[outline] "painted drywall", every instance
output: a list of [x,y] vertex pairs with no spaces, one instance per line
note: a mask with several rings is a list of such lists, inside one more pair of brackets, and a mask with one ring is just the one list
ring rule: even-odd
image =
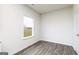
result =
[[76,35],[79,34],[79,4],[75,4],[73,7],[73,11],[74,21],[74,45],[73,46],[77,53],[79,54],[79,36]]
[[42,40],[46,40],[47,41],[59,43],[69,45],[73,45],[73,12],[72,7],[68,7],[66,8],[61,9],[54,11],[53,11],[49,13],[43,14],[41,17],[41,21],[40,24],[41,22],[40,28],[41,26],[40,32],[41,30],[40,36]]
[[[4,4],[2,5],[0,5],[0,13],[1,11],[0,15],[1,19],[0,17],[0,40],[2,43],[2,51],[4,52],[8,52],[9,54],[13,54],[25,48],[26,47],[27,47],[32,44],[38,41],[39,31],[39,15],[35,12],[28,8],[27,6],[23,5],[12,5],[8,4],[10,5],[6,4],[8,5]],[[33,18],[34,20],[34,36],[32,38],[24,39],[23,36],[24,33],[23,32],[24,27],[23,22],[23,18],[24,16]]]

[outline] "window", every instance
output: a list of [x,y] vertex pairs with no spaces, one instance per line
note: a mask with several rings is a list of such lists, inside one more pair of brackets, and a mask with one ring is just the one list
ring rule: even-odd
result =
[[28,37],[33,36],[33,19],[28,17],[25,17],[24,15],[24,37]]

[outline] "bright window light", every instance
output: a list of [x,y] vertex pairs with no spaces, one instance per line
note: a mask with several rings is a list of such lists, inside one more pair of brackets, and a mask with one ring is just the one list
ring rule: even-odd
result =
[[33,36],[33,19],[28,17],[24,16],[24,37],[28,37]]

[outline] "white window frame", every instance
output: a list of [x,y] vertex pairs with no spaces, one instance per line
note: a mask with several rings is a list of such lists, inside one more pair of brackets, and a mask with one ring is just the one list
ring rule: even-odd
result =
[[[22,38],[25,39],[32,38],[34,35],[34,20],[35,19],[31,18],[33,21],[32,33],[32,34],[33,35],[29,36]],[[31,17],[24,16],[23,20],[25,17],[29,18]],[[24,23],[23,22],[23,24],[24,24]],[[23,31],[23,33],[24,33],[24,32]],[[24,36],[24,35],[23,34],[23,36]]]

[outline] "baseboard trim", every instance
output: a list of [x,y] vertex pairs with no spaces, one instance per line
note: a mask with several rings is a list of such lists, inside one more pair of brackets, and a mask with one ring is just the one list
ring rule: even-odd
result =
[[[19,55],[27,49],[32,46],[41,41],[48,42],[52,43],[52,42],[48,41],[40,40],[31,45],[25,48],[14,54],[12,55]],[[74,50],[77,56],[79,54]],[[60,45],[64,45],[66,44],[62,44]],[[71,47],[75,48],[72,46],[71,46]],[[53,42],[53,44],[54,43],[56,42]],[[56,43],[59,44],[61,43]],[[65,45],[68,46],[70,45]]]
[[39,42],[38,40],[37,42],[36,42],[29,46],[19,51],[12,55],[19,55],[20,54],[30,47]]

